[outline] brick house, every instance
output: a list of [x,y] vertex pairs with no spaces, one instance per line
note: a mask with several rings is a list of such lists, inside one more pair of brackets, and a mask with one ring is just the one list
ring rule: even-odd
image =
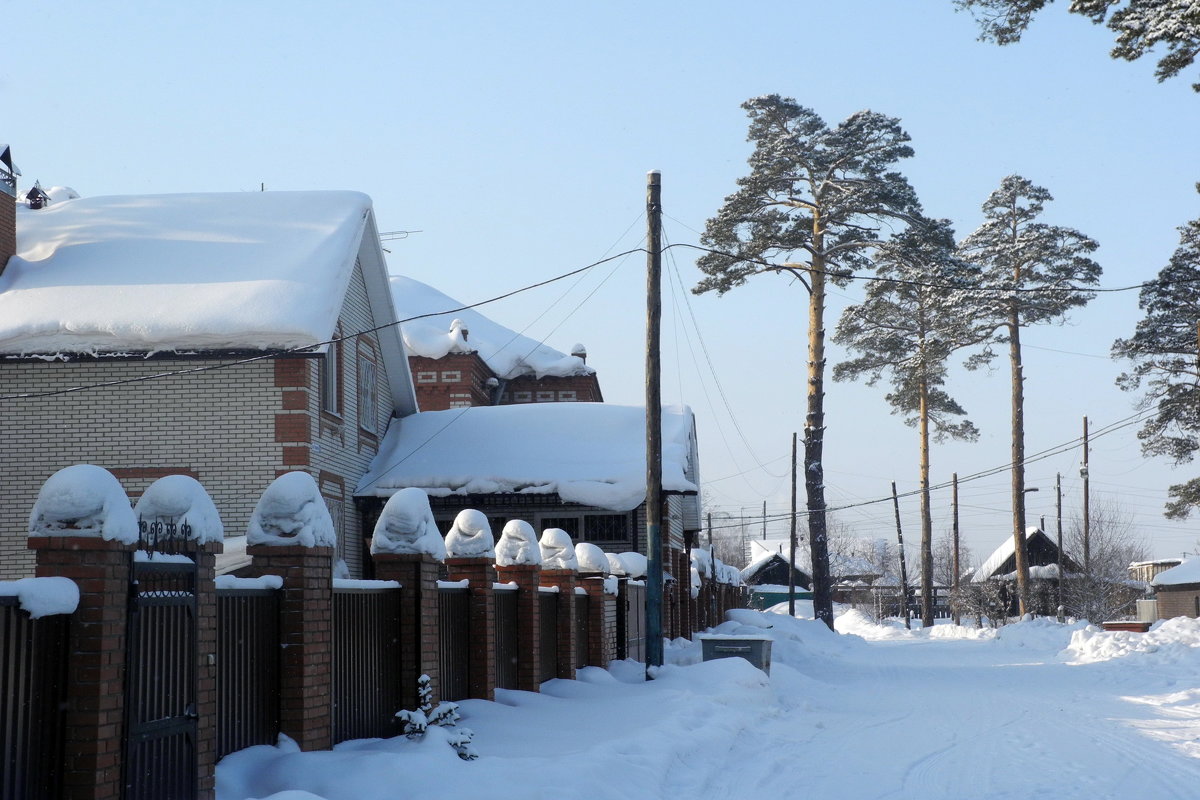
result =
[[1177,565],[1157,573],[1150,582],[1153,588],[1157,602],[1157,619],[1168,619],[1181,616],[1195,618],[1200,616],[1200,557],[1180,561]]
[[20,577],[32,571],[33,560],[25,545],[27,519],[41,482],[61,467],[86,461],[110,469],[133,499],[162,474],[183,473],[201,480],[221,510],[228,538],[241,535],[262,490],[282,471],[306,470],[318,481],[339,532],[338,555],[353,575],[361,574],[364,554],[362,521],[351,500],[355,486],[375,456],[389,420],[416,412],[415,396],[395,318],[370,198],[354,192],[283,192],[83,198],[52,202],[37,211],[16,200],[15,176],[9,171],[0,198],[0,401],[6,420],[0,455],[0,577]]
[[[390,278],[395,306],[400,319],[434,315],[403,324],[403,335],[420,407],[424,412],[475,406],[556,402],[603,402],[603,398],[595,369],[586,364],[587,352],[581,344],[572,347],[570,356],[507,328],[424,283],[401,275]],[[434,313],[449,309],[462,310],[439,314]]]

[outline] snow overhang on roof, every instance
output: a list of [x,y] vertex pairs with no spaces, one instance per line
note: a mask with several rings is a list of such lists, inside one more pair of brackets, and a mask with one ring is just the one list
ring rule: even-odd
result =
[[[594,374],[595,370],[577,355],[567,355],[498,324],[475,310],[462,308],[465,304],[421,282],[408,277],[393,275],[390,279],[394,304],[399,320],[444,311],[448,312],[402,324],[405,347],[410,354],[435,359],[441,358],[452,352],[476,352],[498,378],[506,380],[526,375],[563,377]],[[457,319],[468,332],[465,345],[451,327]]]
[[100,354],[286,349],[310,346],[331,338],[371,210],[370,197],[354,191],[262,192],[82,198],[56,203],[38,211],[18,208],[17,252],[0,278],[0,353],[13,355]]
[[[402,488],[417,487],[434,496],[510,493],[535,494],[557,493],[562,500],[615,511],[630,511],[645,500],[645,412],[643,408],[596,403],[542,403],[423,412],[391,422],[379,452],[355,492],[360,496],[388,497]],[[686,406],[663,407],[663,489],[694,494],[699,488],[685,477],[693,425],[691,411]]]
[[1200,584],[1200,558],[1189,558],[1178,565],[1160,573],[1153,578],[1150,583],[1154,586],[1168,586],[1188,584]]

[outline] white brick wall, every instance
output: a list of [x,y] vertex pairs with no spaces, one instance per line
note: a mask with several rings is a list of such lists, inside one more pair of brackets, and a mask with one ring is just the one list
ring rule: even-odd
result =
[[[274,415],[279,406],[280,390],[274,387],[274,364],[269,360],[218,370],[43,398],[0,401],[4,422],[0,450],[0,577],[18,577],[32,573],[33,557],[26,547],[27,519],[42,483],[59,468],[77,463],[93,463],[108,468],[191,468],[215,500],[228,533],[242,533],[261,491],[274,478],[282,447],[274,442]],[[3,394],[59,389],[216,363],[191,360],[156,360],[152,361],[0,362],[0,386]],[[125,480],[126,491],[142,491],[150,480]]]

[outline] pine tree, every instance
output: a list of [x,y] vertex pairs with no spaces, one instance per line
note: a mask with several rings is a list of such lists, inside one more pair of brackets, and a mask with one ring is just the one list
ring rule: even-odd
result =
[[[1133,361],[1132,369],[1118,377],[1117,383],[1124,390],[1135,391],[1144,387],[1141,408],[1154,408],[1155,412],[1139,433],[1144,454],[1155,456],[1168,456],[1176,465],[1191,462],[1200,447],[1200,357],[1196,354],[1200,340],[1200,218],[1181,227],[1181,244],[1157,278],[1142,287],[1138,306],[1146,313],[1130,339],[1118,339],[1113,346],[1113,356]],[[1165,514],[1168,518],[1183,519],[1200,506],[1200,477],[1170,487],[1170,498]]]
[[[1192,0],[1086,0],[1072,0],[1069,12],[1089,17],[1093,23],[1105,23],[1116,36],[1116,43],[1110,54],[1112,58],[1135,61],[1161,45],[1165,45],[1167,52],[1158,62],[1155,74],[1159,82],[1175,76],[1193,64],[1200,51],[1200,5]],[[972,13],[981,28],[980,39],[1002,45],[1018,42],[1036,14],[1051,0],[955,0],[955,5]],[[1192,88],[1200,92],[1200,83],[1195,83]]]
[[899,120],[869,111],[858,112],[835,127],[828,126],[815,112],[777,94],[747,100],[743,105],[750,119],[748,138],[754,145],[749,174],[738,180],[739,187],[709,221],[701,241],[714,249],[696,262],[707,275],[693,290],[698,293],[714,290],[721,295],[759,273],[780,274],[797,279],[808,291],[808,347],[806,415],[804,431],[804,473],[814,585],[814,610],[817,618],[833,628],[823,475],[825,341],[824,321],[826,281],[843,286],[851,273],[870,267],[870,254],[880,246],[882,228],[901,227],[920,209],[908,181],[891,169],[896,162],[913,154]]
[[959,349],[983,343],[991,337],[992,328],[978,323],[971,307],[979,303],[980,295],[972,290],[979,277],[978,268],[955,257],[954,233],[946,220],[927,220],[912,225],[876,258],[876,274],[883,279],[868,285],[864,302],[845,308],[832,340],[860,355],[833,367],[834,380],[865,378],[872,387],[887,374],[892,390],[885,398],[896,413],[919,431],[922,536],[920,545],[922,625],[933,626],[933,573],[932,517],[930,505],[930,438],[939,442],[949,438],[974,441],[979,433],[960,405],[944,390],[948,359]]
[[[1025,545],[1024,474],[1024,382],[1019,329],[1031,325],[1062,322],[1071,309],[1087,304],[1095,295],[1082,287],[1095,286],[1102,270],[1088,255],[1097,249],[1097,242],[1075,230],[1039,222],[1045,203],[1053,200],[1048,191],[1015,174],[1004,179],[982,206],[986,222],[960,244],[960,256],[982,268],[982,285],[993,290],[991,302],[980,305],[980,321],[990,324],[997,333],[995,341],[1009,345],[1012,393],[1012,492],[1013,528],[1021,615],[1030,607],[1028,568]],[[969,363],[978,365],[980,358]]]

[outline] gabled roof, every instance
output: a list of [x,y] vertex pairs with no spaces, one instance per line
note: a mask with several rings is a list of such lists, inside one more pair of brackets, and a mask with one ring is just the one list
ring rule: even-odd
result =
[[[358,486],[358,496],[388,497],[403,488],[417,487],[434,496],[507,493],[542,494],[556,493],[565,501],[616,511],[633,510],[645,500],[645,413],[644,408],[597,403],[574,402],[487,406],[424,412],[390,422],[379,452]],[[697,492],[697,485],[685,477],[694,427],[690,408],[664,406],[662,417],[663,439],[663,488],[668,491]]]
[[[594,374],[595,370],[577,356],[565,354],[507,328],[473,309],[465,309],[403,323],[404,344],[410,354],[435,359],[453,352],[476,352],[498,378],[508,380],[524,375],[561,377]],[[460,308],[465,304],[419,281],[403,276],[394,275],[390,278],[395,306],[400,319]],[[462,328],[470,332],[464,341],[461,335]],[[458,320],[463,324],[458,329],[452,324]]]
[[[1015,566],[1010,569],[1003,569],[1009,560],[1015,560],[1015,541],[1013,536],[1006,536],[1002,542],[984,562],[972,577],[972,582],[983,582],[1000,574],[1007,574],[1015,570]],[[1053,552],[1057,553],[1057,545],[1039,528],[1035,526],[1026,528],[1025,535],[1026,545],[1028,549],[1037,539],[1043,547],[1049,547]],[[1068,570],[1073,570],[1078,568],[1074,561],[1064,552],[1064,564]],[[1053,576],[1048,574],[1044,577],[1057,577],[1056,571]]]
[[[395,321],[369,196],[353,191],[320,191],[93,197],[54,202],[40,210],[17,207],[17,252],[0,275],[0,355],[60,358],[84,355],[139,355],[283,350],[313,346],[332,338],[356,263],[360,263],[376,325]],[[377,332],[398,410],[406,414],[416,408],[398,331],[393,327]]]
[[1200,558],[1193,557],[1183,561],[1179,564],[1158,574],[1150,581],[1153,586],[1169,586],[1187,584],[1200,584]]

